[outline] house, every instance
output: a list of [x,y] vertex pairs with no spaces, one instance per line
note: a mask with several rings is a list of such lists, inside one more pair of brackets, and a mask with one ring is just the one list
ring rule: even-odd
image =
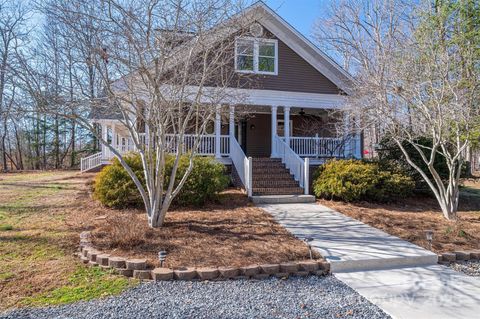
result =
[[[260,1],[246,9],[245,14],[255,13],[255,20],[251,23],[247,36],[235,37],[235,48],[232,52],[231,63],[240,84],[243,74],[255,79],[255,86],[249,87],[244,85],[236,88],[246,99],[242,106],[237,103],[222,103],[222,107],[228,109],[228,120],[223,121],[218,110],[212,134],[201,137],[199,154],[213,156],[227,165],[231,165],[239,180],[250,196],[263,195],[297,195],[309,193],[309,177],[310,165],[318,165],[327,158],[362,157],[361,134],[338,135],[332,128],[337,118],[330,114],[341,109],[352,82],[350,75],[266,5]],[[91,119],[101,126],[103,135],[122,153],[131,150],[128,133],[113,115],[104,114]],[[86,171],[107,163],[113,156],[108,147],[103,146],[101,152],[82,159],[81,170]],[[245,107],[253,110],[248,118],[237,118],[237,114]],[[186,135],[185,145],[191,144],[195,136]]]

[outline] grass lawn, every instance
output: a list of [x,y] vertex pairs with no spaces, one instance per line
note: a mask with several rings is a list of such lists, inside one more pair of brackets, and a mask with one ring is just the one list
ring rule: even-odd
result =
[[332,208],[346,215],[359,220],[367,224],[383,230],[388,233],[406,240],[428,249],[429,245],[425,238],[424,230],[434,230],[432,250],[438,253],[443,252],[451,252],[457,250],[471,250],[480,249],[480,183],[471,180],[464,182],[461,192],[461,199],[457,222],[452,222],[445,219],[442,214],[435,199],[420,196],[404,200],[400,202],[389,204],[376,204],[363,202],[357,203],[348,203],[330,200],[319,200],[319,203]]
[[85,190],[85,180],[90,177],[80,175],[76,172],[42,172],[38,173],[0,174],[0,309],[30,305],[49,305],[92,298],[120,292],[127,287],[133,285],[135,281],[116,276],[97,270],[84,268],[73,255],[78,245],[78,234],[82,228],[77,217],[81,209],[78,205],[77,198]]

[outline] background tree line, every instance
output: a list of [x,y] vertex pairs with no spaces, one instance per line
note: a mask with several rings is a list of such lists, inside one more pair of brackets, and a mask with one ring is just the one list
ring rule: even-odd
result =
[[[44,111],[48,106],[65,104],[76,99],[93,100],[101,94],[101,83],[92,64],[92,55],[95,54],[96,46],[93,42],[95,30],[93,24],[88,22],[87,15],[79,15],[78,12],[89,12],[93,15],[95,8],[92,1],[59,1],[19,2],[7,0],[0,0],[0,167],[3,171],[20,170],[74,168],[78,166],[80,157],[98,149],[98,144],[90,133],[71,120]],[[71,21],[75,21],[78,30],[73,30]]]

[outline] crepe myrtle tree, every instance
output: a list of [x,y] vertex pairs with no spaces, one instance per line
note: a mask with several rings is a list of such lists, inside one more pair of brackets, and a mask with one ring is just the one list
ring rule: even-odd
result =
[[[254,15],[239,14],[242,4],[232,0],[154,1],[129,1],[103,0],[98,7],[96,14],[65,10],[62,1],[53,1],[48,11],[74,32],[83,32],[75,28],[77,19],[85,19],[95,24],[97,46],[94,55],[89,56],[89,62],[94,66],[96,74],[103,79],[104,95],[101,99],[94,99],[87,102],[80,100],[70,103],[44,103],[49,112],[58,113],[75,120],[90,131],[120,162],[134,182],[143,200],[149,225],[153,227],[161,227],[172,201],[181,190],[193,168],[193,158],[197,155],[202,135],[206,133],[222,103],[233,101],[240,104],[243,97],[232,90],[234,41],[235,37],[242,34],[255,19]],[[139,178],[125,160],[124,155],[99,132],[95,123],[90,120],[88,114],[100,114],[114,116],[130,134],[135,150],[139,153],[143,168],[143,181]],[[182,176],[177,176],[181,156],[189,157],[189,166]],[[172,171],[166,171],[167,155],[171,153],[174,158]],[[188,145],[183,144],[186,133],[195,135],[194,142]]]
[[[383,136],[390,137],[403,153],[407,162],[419,173],[429,186],[439,204],[445,218],[456,221],[459,198],[459,188],[462,167],[467,159],[468,150],[479,139],[479,47],[480,43],[478,5],[470,1],[435,1],[422,4],[416,12],[406,10],[402,1],[373,2],[365,5],[364,1],[345,1],[349,4],[344,7],[335,7],[328,19],[330,28],[348,31],[335,33],[336,37],[329,40],[336,49],[341,49],[354,65],[356,84],[348,101],[348,108],[356,114],[360,114],[357,125],[379,128]],[[448,177],[442,178],[435,165],[442,157],[448,167]],[[423,164],[419,164],[407,150],[407,146],[414,149]],[[418,141],[426,139],[432,141],[427,145]]]

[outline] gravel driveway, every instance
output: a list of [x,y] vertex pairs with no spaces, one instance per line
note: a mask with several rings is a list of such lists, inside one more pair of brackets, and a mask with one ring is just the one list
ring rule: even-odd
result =
[[271,279],[263,281],[247,281],[243,280],[211,282],[172,282],[144,283],[115,297],[87,302],[83,302],[60,307],[18,310],[8,313],[1,314],[0,318],[96,318],[243,318],[366,318],[370,319],[390,317],[333,276],[313,277],[293,278],[287,280]]
[[470,276],[476,276],[476,277],[480,276],[480,261],[476,261],[470,260],[472,261],[458,261],[449,265],[452,268],[457,271],[463,272],[464,273]]

